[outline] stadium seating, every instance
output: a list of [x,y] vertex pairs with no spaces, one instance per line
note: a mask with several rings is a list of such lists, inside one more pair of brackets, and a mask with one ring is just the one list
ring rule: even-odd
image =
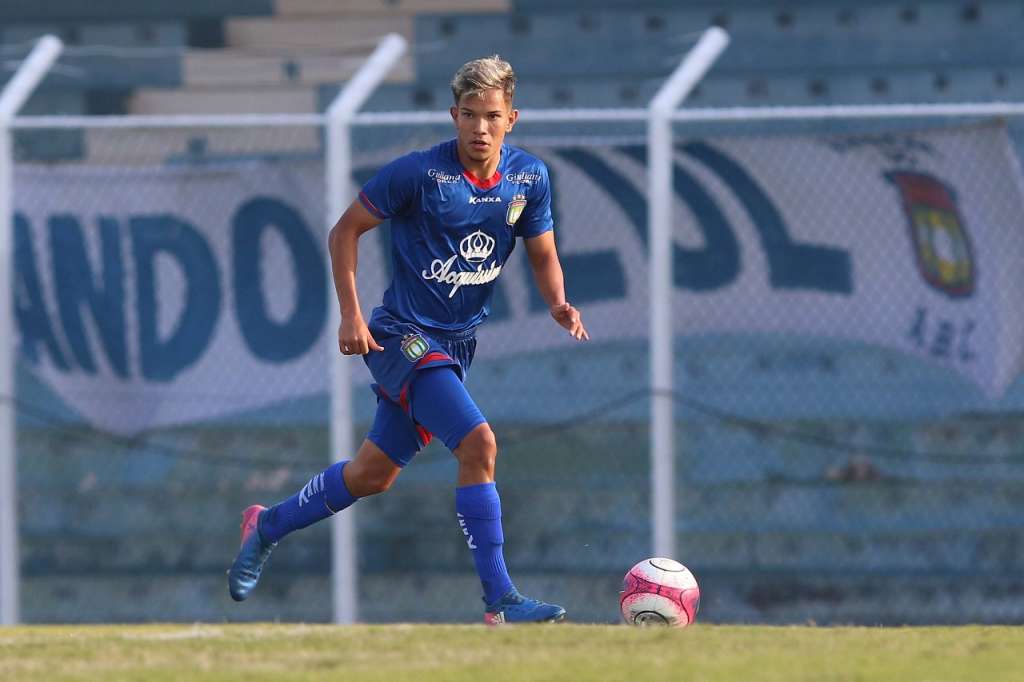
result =
[[198,39],[187,22],[201,17],[221,22],[214,42],[232,48],[223,53],[190,50],[180,58],[141,57],[136,69],[119,69],[100,55],[65,57],[77,78],[54,76],[55,87],[89,89],[108,81],[118,88],[211,86],[223,89],[289,84],[317,85],[344,82],[379,37],[392,30],[414,39],[413,55],[391,77],[392,82],[411,82],[403,94],[384,95],[370,107],[422,108],[437,100],[453,69],[467,59],[491,51],[509,57],[524,80],[520,90],[523,106],[629,106],[642,105],[704,27],[714,22],[728,27],[735,42],[694,96],[695,105],[817,103],[859,101],[950,101],[976,97],[1013,99],[1019,86],[1024,47],[1002,28],[1020,20],[1017,4],[1003,0],[963,6],[950,1],[904,6],[879,2],[853,8],[834,2],[810,2],[785,10],[754,3],[700,3],[640,2],[627,9],[612,0],[587,4],[523,2],[512,5],[498,0],[481,4],[457,0],[358,0],[336,3],[325,0],[281,0],[276,3],[238,0],[213,3],[148,3],[127,16],[104,3],[87,11],[74,3],[54,3],[45,10],[19,12],[0,29],[0,43],[18,44],[49,30],[63,36],[70,46],[170,47],[197,43]]
[[[428,110],[448,102],[447,82],[455,68],[469,58],[496,51],[512,61],[521,77],[517,104],[524,108],[569,107],[632,107],[645,105],[702,29],[713,22],[729,28],[734,44],[690,98],[691,106],[792,105],[837,103],[940,102],[1020,98],[1024,92],[1024,46],[1003,28],[1021,20],[1016,3],[1000,0],[977,4],[939,2],[904,6],[880,2],[854,7],[826,0],[802,3],[787,10],[752,2],[679,4],[652,0],[624,5],[610,0],[586,4],[455,0],[348,0],[225,1],[214,3],[149,3],[131,14],[116,13],[104,3],[87,13],[73,3],[54,3],[48,14],[23,12],[0,28],[0,42],[18,45],[48,29],[64,36],[70,46],[183,47],[183,52],[136,53],[133,68],[122,68],[124,55],[70,51],[45,87],[63,90],[106,90],[100,112],[152,113],[245,111],[255,90],[270,87],[268,111],[310,111],[324,108],[383,34],[394,31],[413,39],[412,49],[365,108]],[[294,102],[273,104],[273,92],[297,86],[302,93]],[[207,35],[197,35],[195,20],[214,22]],[[187,49],[208,44],[222,49]]]
[[[83,136],[81,131],[17,131],[14,136],[15,152],[16,158],[20,160],[49,161],[80,158],[84,155]],[[77,90],[42,90],[36,92],[23,107],[22,113],[26,115],[44,114],[53,115],[82,115],[88,113],[88,101],[84,93]]]
[[217,18],[229,15],[267,15],[273,12],[273,0],[150,0],[146,2],[126,3],[116,0],[94,0],[84,3],[79,0],[47,0],[33,3],[0,3],[0,22],[58,21],[71,23],[93,21],[117,21],[142,19],[189,18]]
[[179,46],[186,42],[187,34],[185,25],[182,21],[160,20],[145,22],[122,22],[67,24],[63,25],[48,23],[28,23],[8,24],[0,28],[0,44],[15,44],[33,41],[46,34],[54,34],[61,37],[67,45],[79,45],[113,47],[146,47]]

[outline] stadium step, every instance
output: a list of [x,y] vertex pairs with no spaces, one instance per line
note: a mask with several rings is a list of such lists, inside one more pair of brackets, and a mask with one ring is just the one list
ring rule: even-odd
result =
[[[198,87],[221,86],[234,89],[255,86],[309,85],[339,83],[349,80],[364,63],[369,54],[359,53],[342,55],[334,54],[309,55],[292,57],[241,53],[233,50],[198,51],[194,50],[185,54],[183,61],[183,78],[185,87]],[[413,68],[411,60],[407,55],[387,75],[384,82],[405,83],[413,81]]]
[[368,14],[388,14],[386,15],[449,12],[507,12],[510,8],[510,0],[403,0],[399,2],[392,0],[275,0],[275,15],[284,17],[317,16]]
[[312,49],[360,52],[372,47],[387,34],[396,33],[411,41],[413,33],[411,17],[398,15],[378,16],[369,15],[343,18],[276,18],[272,19],[256,18],[232,18],[225,21],[225,36],[227,46],[259,50],[307,52]]
[[192,128],[178,128],[160,129],[156,135],[153,129],[116,130],[93,128],[84,131],[84,153],[90,163],[122,165],[148,164],[195,160],[241,160],[280,155],[298,157],[320,154],[322,149],[320,129],[313,126],[294,127]]
[[130,113],[137,114],[196,114],[265,113],[316,113],[316,90],[310,87],[288,86],[275,88],[268,87],[247,89],[235,88],[229,90],[215,89],[184,88],[175,90],[165,89],[141,88],[134,93],[129,103]]

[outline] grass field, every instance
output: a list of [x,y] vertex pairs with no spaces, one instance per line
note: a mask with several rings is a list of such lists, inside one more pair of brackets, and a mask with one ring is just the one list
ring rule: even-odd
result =
[[80,680],[210,681],[401,680],[433,681],[486,680],[640,680],[825,682],[870,680],[986,682],[1024,680],[1024,628],[998,627],[856,628],[723,626],[696,625],[684,630],[646,629],[600,625],[572,625],[507,627],[415,625],[337,627],[322,625],[201,625],[89,626],[47,626],[0,629],[0,681],[13,682]]

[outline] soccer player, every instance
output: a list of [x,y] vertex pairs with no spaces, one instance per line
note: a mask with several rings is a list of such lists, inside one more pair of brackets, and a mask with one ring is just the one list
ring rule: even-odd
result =
[[[362,355],[376,382],[377,408],[373,425],[353,460],[334,464],[312,478],[298,493],[268,509],[255,504],[243,512],[241,548],[229,573],[229,590],[234,600],[245,600],[256,585],[271,551],[285,535],[345,509],[360,498],[386,491],[415,454],[436,435],[458,458],[456,513],[482,583],[486,623],[559,621],[565,616],[564,608],[520,595],[509,576],[502,553],[501,504],[494,480],[497,445],[493,431],[463,384],[476,348],[475,329],[485,320],[494,284],[519,237],[523,239],[537,285],[555,321],[577,340],[589,339],[578,310],[567,302],[552,229],[550,186],[546,166],[534,156],[503,142],[519,118],[512,102],[516,79],[510,64],[496,56],[470,61],[458,70],[451,83],[455,104],[450,109],[457,137],[424,151],[412,152],[387,164],[365,186],[331,231],[328,246],[342,319],[337,338],[343,355]],[[365,322],[355,285],[359,237],[389,218],[391,222],[393,278],[382,302]]]

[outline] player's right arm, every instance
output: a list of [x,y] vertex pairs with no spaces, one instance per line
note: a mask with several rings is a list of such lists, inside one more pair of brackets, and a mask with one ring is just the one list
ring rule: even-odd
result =
[[341,322],[338,332],[339,350],[345,355],[365,355],[371,350],[382,351],[382,347],[374,340],[367,326],[360,307],[356,285],[356,274],[358,258],[358,241],[360,236],[380,224],[382,220],[368,211],[357,198],[347,209],[329,233],[328,244],[335,287],[341,313]]

